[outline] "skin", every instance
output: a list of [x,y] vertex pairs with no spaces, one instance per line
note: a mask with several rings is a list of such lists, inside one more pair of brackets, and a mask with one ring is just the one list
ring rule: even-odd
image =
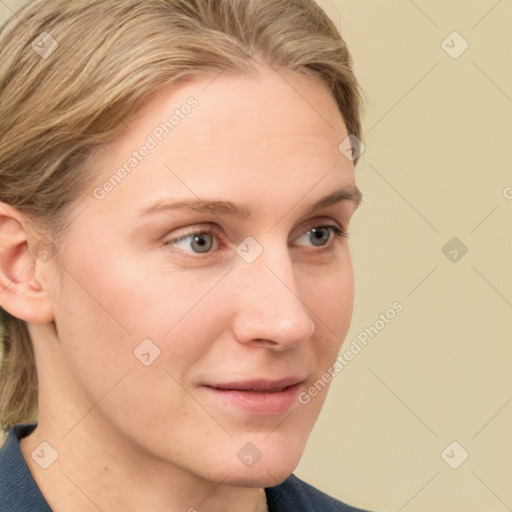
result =
[[[125,134],[96,154],[91,164],[97,170],[90,188],[74,206],[73,221],[56,255],[45,264],[30,252],[39,238],[21,213],[5,204],[0,209],[0,239],[2,307],[27,322],[34,344],[39,377],[40,405],[37,430],[21,442],[22,453],[35,480],[53,510],[100,510],[209,511],[266,510],[263,488],[282,482],[295,469],[326,396],[327,388],[305,405],[295,400],[289,410],[275,414],[252,414],[212,396],[201,384],[303,375],[300,391],[307,390],[334,363],[349,326],[352,312],[353,280],[348,241],[327,230],[325,244],[316,247],[311,228],[332,224],[346,230],[357,206],[354,200],[345,200],[308,214],[308,207],[340,187],[355,188],[353,165],[337,148],[348,134],[334,100],[324,84],[305,76],[263,67],[256,76],[206,75],[186,79],[164,89],[131,120]],[[197,98],[199,105],[102,200],[92,194],[144,143],[148,134],[191,96]],[[254,213],[248,218],[180,210],[139,217],[139,211],[158,201],[199,198],[241,202]],[[213,244],[209,253],[198,253],[192,237],[171,245],[165,242],[215,224],[220,232],[205,241]],[[48,469],[41,469],[30,454],[44,441],[57,450],[59,457]],[[147,367],[134,356],[134,349],[147,337],[160,349],[160,356]],[[250,235],[264,250],[253,263],[246,263],[235,250]],[[263,456],[252,468],[242,464],[236,453],[250,441]]]

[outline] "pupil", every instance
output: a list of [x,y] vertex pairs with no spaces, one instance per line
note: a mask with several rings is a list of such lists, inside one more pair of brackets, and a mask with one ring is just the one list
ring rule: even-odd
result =
[[196,235],[194,238],[194,243],[197,243],[199,246],[199,251],[197,252],[206,252],[211,248],[211,244],[208,244],[205,240],[205,235]]
[[[329,233],[328,233],[326,228],[322,228],[316,229],[315,227],[312,231],[314,235],[314,240],[316,241],[320,241],[320,242],[328,240],[329,236]],[[316,245],[323,245],[322,243],[318,244],[316,244],[316,242],[313,243]],[[322,233],[321,229],[322,230],[324,231]]]

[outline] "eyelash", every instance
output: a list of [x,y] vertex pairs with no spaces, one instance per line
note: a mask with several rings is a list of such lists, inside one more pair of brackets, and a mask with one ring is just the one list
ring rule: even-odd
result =
[[[333,249],[335,242],[340,241],[343,239],[348,239],[349,233],[333,224],[322,224],[313,226],[302,234],[306,234],[314,229],[323,228],[330,229],[333,234],[332,243],[321,246],[316,246],[319,248],[314,252],[323,253]],[[217,226],[212,225],[205,228],[202,228],[185,234],[173,239],[164,242],[164,246],[170,246],[174,243],[181,241],[188,238],[203,235],[211,235],[217,237],[221,236],[222,230]],[[197,253],[185,251],[188,255],[194,254],[196,256],[190,256],[196,258],[205,255],[207,256],[212,254],[212,251],[208,251],[204,253]]]

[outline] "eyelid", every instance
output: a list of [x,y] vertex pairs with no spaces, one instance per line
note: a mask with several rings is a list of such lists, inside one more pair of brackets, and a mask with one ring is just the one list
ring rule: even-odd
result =
[[222,235],[223,230],[218,225],[214,224],[208,224],[203,226],[199,226],[183,233],[182,235],[178,235],[164,242],[164,245],[167,245],[171,243],[176,242],[194,235],[201,234],[212,234],[216,236]]

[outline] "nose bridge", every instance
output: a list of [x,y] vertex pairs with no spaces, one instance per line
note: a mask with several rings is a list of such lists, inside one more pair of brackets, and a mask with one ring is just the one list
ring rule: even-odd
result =
[[315,326],[310,312],[301,299],[292,262],[286,247],[280,248],[276,243],[272,248],[270,243],[253,262],[249,263],[239,260],[237,271],[237,310],[233,327],[237,339],[242,342],[250,342],[259,341],[272,342],[282,348],[289,348],[301,343],[313,334]]

